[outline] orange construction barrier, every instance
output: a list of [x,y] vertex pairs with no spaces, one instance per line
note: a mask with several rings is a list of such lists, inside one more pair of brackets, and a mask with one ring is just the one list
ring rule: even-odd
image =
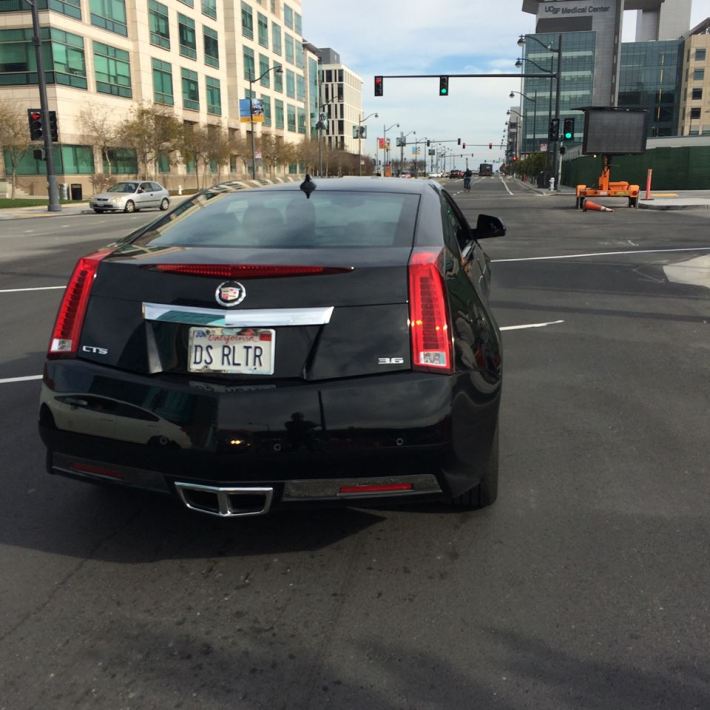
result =
[[589,210],[596,211],[609,212],[613,212],[614,210],[605,206],[599,204],[587,198],[583,201],[583,211],[587,211]]

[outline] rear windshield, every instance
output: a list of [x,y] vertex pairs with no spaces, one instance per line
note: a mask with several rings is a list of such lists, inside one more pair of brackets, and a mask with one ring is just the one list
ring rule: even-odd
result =
[[207,200],[200,199],[177,217],[173,214],[132,243],[150,247],[183,246],[271,248],[376,247],[412,246],[419,196],[415,194],[315,190],[308,199],[302,191],[253,191],[217,194]]

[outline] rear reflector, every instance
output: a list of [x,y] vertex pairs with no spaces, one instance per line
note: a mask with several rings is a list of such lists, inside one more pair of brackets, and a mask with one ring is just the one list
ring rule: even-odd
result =
[[453,371],[453,350],[448,315],[448,308],[444,284],[439,265],[443,252],[425,249],[413,250],[408,266],[409,284],[409,314],[413,369],[449,373]]
[[397,492],[413,490],[413,485],[410,483],[397,483],[393,484],[380,484],[382,485],[373,484],[355,485],[341,486],[339,490],[339,494],[353,494],[374,493]]
[[97,465],[74,462],[70,464],[70,468],[78,472],[119,479],[124,479],[125,477],[123,473]]
[[266,265],[244,264],[233,265],[221,264],[160,264],[144,267],[167,273],[184,274],[196,276],[220,278],[238,278],[242,279],[257,278],[284,277],[346,273],[353,271],[353,267],[333,267],[289,265]]
[[91,289],[100,261],[111,253],[112,249],[104,249],[95,253],[79,259],[75,267],[63,296],[52,333],[48,354],[49,358],[74,357],[77,351],[82,327],[88,304]]

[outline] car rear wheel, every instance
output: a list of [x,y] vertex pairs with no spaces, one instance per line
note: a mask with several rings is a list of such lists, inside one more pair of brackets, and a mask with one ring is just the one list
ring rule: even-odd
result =
[[499,462],[498,425],[492,438],[490,449],[482,476],[479,484],[462,494],[452,499],[452,504],[458,508],[473,510],[486,507],[494,503],[497,498],[498,490]]
[[132,200],[128,200],[124,208],[124,212],[129,213],[135,212],[136,211],[135,204]]
[[100,214],[104,211],[99,209],[94,209],[94,212],[98,214]]
[[169,207],[169,201],[166,197],[161,201],[160,205],[160,209],[163,211],[167,210]]

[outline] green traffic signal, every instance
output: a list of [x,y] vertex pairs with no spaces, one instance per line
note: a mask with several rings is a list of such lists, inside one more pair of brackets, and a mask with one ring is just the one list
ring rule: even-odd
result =
[[449,76],[440,76],[439,89],[439,96],[448,96],[448,90]]

